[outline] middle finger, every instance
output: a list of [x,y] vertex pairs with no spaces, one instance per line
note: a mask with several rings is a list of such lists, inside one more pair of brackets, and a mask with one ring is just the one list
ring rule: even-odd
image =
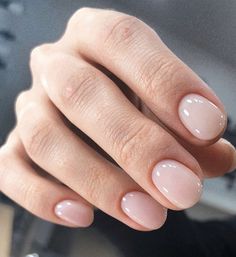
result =
[[170,51],[155,32],[143,22],[132,16],[118,12],[107,10],[102,10],[91,8],[82,8],[74,14],[70,20],[65,34],[59,42],[66,48],[83,55],[88,59],[105,67],[125,83],[141,98],[166,126],[176,134],[190,143],[197,145],[208,145],[215,142],[222,134],[226,126],[226,116],[223,105],[209,87],[186,65]]
[[[47,55],[41,53],[43,50],[37,49],[33,58],[44,58],[44,69],[40,71],[41,75],[41,80],[50,98],[63,114],[76,126],[80,129],[92,139],[101,147],[144,189],[163,205],[171,209],[187,208],[196,203],[200,198],[202,187],[201,181],[202,173],[197,161],[166,131],[161,127],[138,111],[125,97],[116,85],[102,73],[89,64],[82,60],[67,54],[57,53]],[[38,72],[34,64],[34,74]],[[62,62],[64,65],[57,65]]]

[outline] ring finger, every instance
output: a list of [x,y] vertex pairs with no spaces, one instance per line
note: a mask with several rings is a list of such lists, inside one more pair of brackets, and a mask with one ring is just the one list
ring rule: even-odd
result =
[[45,94],[39,95],[39,91],[35,92],[30,91],[23,93],[19,96],[16,104],[16,108],[18,121],[18,128],[21,139],[27,152],[31,159],[50,174],[66,185],[89,202],[95,206],[126,224],[138,230],[151,230],[159,228],[164,222],[166,217],[166,209],[164,208],[147,194],[131,179],[117,167],[113,165],[102,157],[81,140],[66,127],[58,113]]

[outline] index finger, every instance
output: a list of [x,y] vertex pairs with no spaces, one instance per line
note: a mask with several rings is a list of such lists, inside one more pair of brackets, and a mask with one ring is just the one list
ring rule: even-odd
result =
[[226,114],[223,105],[213,92],[197,75],[169,50],[154,31],[140,20],[134,17],[114,11],[83,8],[73,15],[69,23],[67,30],[65,34],[60,42],[64,47],[80,53],[87,58],[104,66],[123,81],[142,99],[161,121],[166,126],[176,134],[190,143],[197,145],[207,145],[216,142],[224,132],[227,122]]

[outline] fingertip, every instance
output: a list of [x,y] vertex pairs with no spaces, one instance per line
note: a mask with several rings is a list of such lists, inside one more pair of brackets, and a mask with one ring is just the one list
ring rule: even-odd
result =
[[69,223],[74,226],[79,227],[86,227],[90,226],[93,222],[94,218],[94,213],[91,207],[84,204],[80,202],[72,200],[63,200],[56,205],[54,211],[56,216],[60,218],[60,219]]
[[164,224],[167,216],[167,209],[165,208],[150,196],[148,194],[141,192],[137,191],[133,191],[128,193],[122,198],[121,207],[124,212],[130,219],[134,221],[145,229],[145,231],[150,231],[158,229]]
[[226,128],[227,120],[227,115],[217,106],[206,98],[200,95],[196,94],[189,94],[184,97],[181,101],[179,107],[179,113],[180,119],[185,127],[194,136],[198,139],[206,142],[214,140],[220,136]]

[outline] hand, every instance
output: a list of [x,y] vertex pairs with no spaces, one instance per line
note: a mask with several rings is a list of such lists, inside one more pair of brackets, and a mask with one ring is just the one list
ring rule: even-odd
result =
[[75,227],[87,227],[93,222],[93,205],[131,227],[138,230],[151,230],[159,228],[165,222],[167,209],[179,210],[189,208],[199,200],[202,190],[203,177],[212,177],[221,175],[233,168],[235,161],[235,150],[230,144],[220,138],[226,126],[226,115],[223,105],[209,87],[189,68],[168,49],[153,30],[137,18],[114,11],[82,8],[73,15],[69,22],[65,33],[57,42],[40,46],[34,49],[31,56],[31,68],[33,76],[32,87],[19,95],[16,103],[17,125],[0,151],[0,189],[12,199],[34,214],[49,221],[63,225]]

